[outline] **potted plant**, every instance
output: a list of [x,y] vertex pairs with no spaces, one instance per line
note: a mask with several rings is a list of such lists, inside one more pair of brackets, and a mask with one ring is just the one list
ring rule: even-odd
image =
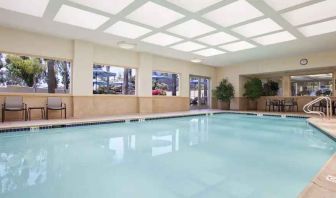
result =
[[279,84],[276,82],[272,80],[268,80],[263,86],[264,97],[265,96],[276,96],[279,89]]
[[244,96],[248,98],[248,110],[256,110],[257,108],[257,99],[260,98],[263,94],[263,89],[261,80],[258,78],[250,78],[252,79],[247,80],[244,86],[245,90]]
[[230,109],[230,101],[234,96],[234,88],[231,83],[228,82],[227,79],[223,79],[213,92],[215,97],[217,100],[217,105],[219,109],[228,110]]

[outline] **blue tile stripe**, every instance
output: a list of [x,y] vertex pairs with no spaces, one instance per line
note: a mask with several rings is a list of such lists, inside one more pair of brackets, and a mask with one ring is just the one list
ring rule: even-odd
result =
[[[30,131],[30,130],[35,128],[39,130],[51,129],[56,128],[66,128],[70,127],[87,126],[95,125],[110,124],[117,123],[134,122],[138,122],[139,120],[138,118],[135,118],[131,119],[127,119],[113,120],[101,121],[81,122],[77,123],[61,124],[53,124],[37,126],[25,127],[16,127],[10,128],[0,129],[0,133],[14,132],[25,131]],[[188,114],[189,115],[179,115],[169,116],[155,117],[141,118],[144,120],[152,120],[167,119],[184,117],[203,116],[209,115],[212,114],[214,115],[219,114],[234,114],[247,115],[256,116],[260,113],[239,112],[214,112],[212,113]],[[309,118],[307,116],[293,115],[286,115],[287,118],[298,118],[305,119]],[[262,113],[263,116],[276,117],[281,117],[281,115],[277,114],[272,114]]]

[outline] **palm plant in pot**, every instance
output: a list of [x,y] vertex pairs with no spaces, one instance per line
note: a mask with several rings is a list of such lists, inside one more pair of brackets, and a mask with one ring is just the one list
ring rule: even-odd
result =
[[230,101],[234,96],[234,88],[232,84],[228,82],[228,80],[227,79],[223,79],[213,92],[215,97],[217,100],[217,106],[219,109],[228,110],[230,109]]
[[248,109],[251,110],[256,110],[257,108],[257,99],[261,97],[263,94],[263,90],[262,81],[258,78],[252,78],[248,80],[247,80],[244,86],[245,90],[244,96],[248,98]]

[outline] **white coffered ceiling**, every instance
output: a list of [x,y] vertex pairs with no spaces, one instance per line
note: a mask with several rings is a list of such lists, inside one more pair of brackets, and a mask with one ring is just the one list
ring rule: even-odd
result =
[[0,25],[72,39],[80,39],[111,46],[116,47],[118,42],[122,41],[137,44],[136,50],[184,60],[195,58],[202,59],[205,64],[216,66],[224,66],[236,63],[264,59],[305,54],[306,53],[336,49],[336,0],[0,0]]

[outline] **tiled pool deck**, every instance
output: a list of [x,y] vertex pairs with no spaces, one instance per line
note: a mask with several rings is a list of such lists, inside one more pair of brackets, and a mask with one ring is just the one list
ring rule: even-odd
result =
[[[204,115],[209,115],[219,113],[239,113],[255,115],[272,116],[284,116],[291,117],[308,118],[308,122],[313,126],[319,129],[336,141],[336,118],[329,120],[323,120],[317,117],[300,113],[293,113],[263,112],[241,111],[204,110],[191,110],[193,111],[152,114],[134,114],[118,116],[91,117],[89,118],[72,118],[65,120],[56,119],[52,120],[47,120],[19,121],[0,123],[0,132],[22,131],[26,131],[38,129],[49,128],[70,127],[82,125],[88,125],[110,123],[118,122],[139,121],[146,119],[159,119],[173,117]],[[301,198],[336,198],[336,154],[334,154],[310,183],[302,192],[299,196]]]

